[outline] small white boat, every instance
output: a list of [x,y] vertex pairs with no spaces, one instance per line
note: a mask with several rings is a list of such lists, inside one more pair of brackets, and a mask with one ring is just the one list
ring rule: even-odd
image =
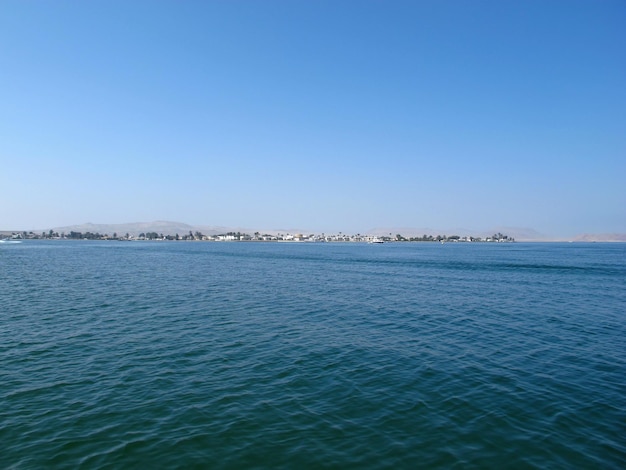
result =
[[383,244],[384,242],[383,240],[377,237],[375,237],[369,241],[369,243],[374,244]]

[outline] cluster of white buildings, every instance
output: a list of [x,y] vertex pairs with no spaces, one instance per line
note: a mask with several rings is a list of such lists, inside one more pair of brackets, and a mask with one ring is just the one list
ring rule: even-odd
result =
[[306,235],[299,233],[293,234],[287,233],[263,234],[256,232],[252,235],[245,233],[237,232],[215,235],[205,235],[199,232],[189,233],[182,236],[157,234],[156,232],[142,233],[136,236],[128,234],[118,236],[117,232],[111,236],[107,234],[74,232],[58,234],[50,232],[39,235],[29,232],[17,232],[0,234],[0,238],[21,239],[76,239],[133,241],[140,240],[152,240],[209,241],[248,241],[271,242],[360,242],[371,243],[417,241],[446,242],[511,242],[515,239],[499,233],[485,238],[466,236],[447,236],[443,235],[406,238],[397,233],[394,237],[391,233],[386,236],[364,235],[359,234],[349,235],[341,233],[328,235],[324,233]]

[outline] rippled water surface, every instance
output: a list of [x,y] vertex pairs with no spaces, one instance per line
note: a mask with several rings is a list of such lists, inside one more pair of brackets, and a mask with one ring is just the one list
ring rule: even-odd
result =
[[379,245],[350,244],[27,241],[0,245],[0,468],[174,468],[178,467],[245,468],[626,468],[626,244],[456,244],[402,243]]

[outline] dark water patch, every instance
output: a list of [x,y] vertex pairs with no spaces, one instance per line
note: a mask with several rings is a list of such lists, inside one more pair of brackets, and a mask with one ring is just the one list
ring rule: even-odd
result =
[[63,467],[343,468],[624,467],[626,452],[623,435],[626,365],[623,346],[626,304],[625,249],[620,245],[575,246],[530,244],[468,245],[389,244],[384,246],[319,244],[233,244],[42,242],[2,251],[0,346],[0,418],[1,466],[18,468]]

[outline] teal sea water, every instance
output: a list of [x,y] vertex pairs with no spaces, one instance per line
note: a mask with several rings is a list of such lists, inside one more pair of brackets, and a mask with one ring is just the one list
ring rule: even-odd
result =
[[367,244],[26,241],[20,244],[0,244],[0,468],[502,468],[626,468],[626,244],[433,244],[425,243]]

